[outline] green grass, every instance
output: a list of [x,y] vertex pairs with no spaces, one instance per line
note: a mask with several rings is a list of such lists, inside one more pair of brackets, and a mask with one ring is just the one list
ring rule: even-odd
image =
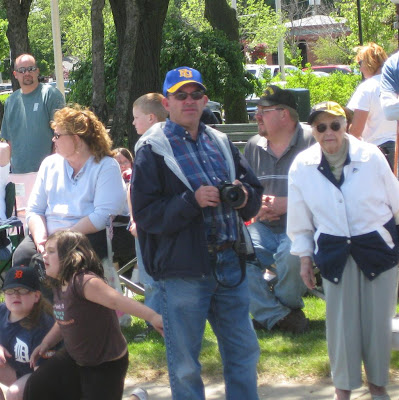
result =
[[[299,380],[303,381],[318,380],[329,377],[330,372],[325,335],[325,301],[312,296],[304,297],[305,307],[304,312],[310,320],[310,329],[308,333],[297,335],[279,332],[278,330],[268,331],[257,331],[261,353],[258,368],[259,380]],[[129,375],[134,378],[148,379],[167,378],[167,367],[163,339],[155,332],[151,333],[146,341],[139,343],[133,342],[133,337],[146,328],[144,322],[138,319],[134,319],[131,327],[122,329],[129,343],[130,363]],[[215,337],[208,323],[205,332],[200,360],[203,368],[203,374],[206,379],[222,379],[222,371],[220,358]],[[399,352],[393,352],[391,364],[391,373],[394,377],[399,375]]]

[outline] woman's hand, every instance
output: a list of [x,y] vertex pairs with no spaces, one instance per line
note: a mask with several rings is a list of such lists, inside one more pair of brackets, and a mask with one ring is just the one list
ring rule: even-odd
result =
[[301,266],[300,275],[305,285],[310,289],[314,289],[316,285],[316,279],[314,273],[313,266],[313,262],[310,256],[305,256],[300,258],[301,262]]
[[7,362],[7,358],[11,358],[12,356],[7,350],[6,348],[0,345],[0,367],[4,367],[5,366]]

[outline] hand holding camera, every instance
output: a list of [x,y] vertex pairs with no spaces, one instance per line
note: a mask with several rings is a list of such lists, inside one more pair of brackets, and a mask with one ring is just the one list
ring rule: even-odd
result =
[[248,198],[248,193],[246,189],[239,180],[236,180],[232,183],[228,182],[224,182],[217,186],[203,186],[199,187],[195,193],[195,197],[197,201],[201,208],[209,206],[213,207],[217,207],[220,201],[224,202],[228,204],[233,208],[238,209],[246,206]]

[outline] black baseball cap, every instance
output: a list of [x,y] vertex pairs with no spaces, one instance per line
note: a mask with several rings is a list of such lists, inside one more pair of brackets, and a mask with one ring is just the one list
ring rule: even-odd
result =
[[274,85],[270,85],[265,89],[264,93],[257,103],[258,106],[265,106],[284,105],[296,110],[297,108],[295,97],[291,91],[283,89],[279,87]]
[[30,267],[12,267],[7,273],[5,278],[4,283],[2,290],[20,287],[25,288],[31,291],[40,291],[40,285],[38,276],[34,268]]

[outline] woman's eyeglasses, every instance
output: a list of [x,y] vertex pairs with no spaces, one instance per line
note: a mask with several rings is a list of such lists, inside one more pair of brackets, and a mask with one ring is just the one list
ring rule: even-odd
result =
[[[341,123],[337,121],[333,121],[329,126],[331,130],[335,131],[339,131],[341,128]],[[326,131],[328,127],[328,125],[324,123],[319,123],[321,124],[316,125],[316,128],[319,133],[322,133]]]
[[189,95],[193,100],[198,100],[202,99],[205,94],[203,91],[194,91],[190,93],[182,91],[178,91],[178,92],[172,94],[170,94],[176,98],[174,99],[181,101],[186,100]]
[[32,72],[37,70],[38,68],[35,66],[31,66],[27,67],[21,67],[14,70],[19,73],[24,74],[27,72]]
[[53,135],[56,140],[58,140],[60,137],[65,136],[74,136],[77,134],[62,134],[54,133]]
[[12,288],[4,290],[4,293],[7,295],[12,295],[14,294],[25,295],[32,291],[31,290],[24,288]]

